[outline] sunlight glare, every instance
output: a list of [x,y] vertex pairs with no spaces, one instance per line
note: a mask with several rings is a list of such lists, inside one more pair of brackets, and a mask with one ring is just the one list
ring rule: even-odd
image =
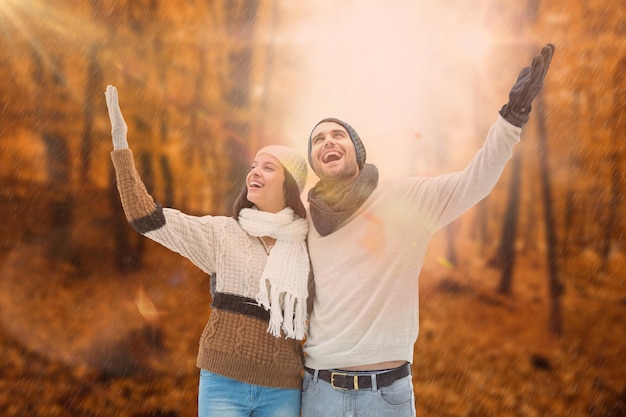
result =
[[[63,68],[67,50],[82,51],[86,56],[94,40],[103,36],[105,28],[97,24],[88,24],[86,18],[91,10],[89,4],[71,9],[63,9],[55,6],[53,2],[48,3],[41,0],[0,0],[0,41],[7,51],[24,51],[23,43],[27,44],[31,52],[37,55],[41,61],[42,65],[59,79],[66,79]],[[74,99],[79,100],[79,94],[71,85],[65,85]],[[13,59],[17,60],[22,59],[15,54]]]
[[459,46],[460,52],[467,55],[468,58],[476,65],[480,65],[484,63],[491,48],[491,38],[487,32],[480,27],[470,26],[465,29],[462,33],[462,38]]
[[[474,143],[476,74],[486,74],[492,70],[487,64],[492,47],[493,37],[484,25],[483,10],[470,8],[455,10],[437,4],[409,3],[398,0],[342,3],[330,8],[332,0],[322,0],[309,11],[304,21],[287,26],[279,39],[291,41],[293,50],[304,51],[301,76],[308,81],[299,87],[300,95],[291,99],[293,108],[299,110],[289,122],[287,137],[300,138],[318,119],[334,116],[351,123],[366,143],[369,160],[378,165],[383,176],[415,175],[440,169],[443,163],[466,159],[473,147],[455,147],[455,143]],[[445,141],[453,150],[443,155],[439,148]],[[293,146],[304,146],[295,139]],[[454,116],[454,124],[445,118]],[[415,140],[416,136],[425,139],[420,142]]]

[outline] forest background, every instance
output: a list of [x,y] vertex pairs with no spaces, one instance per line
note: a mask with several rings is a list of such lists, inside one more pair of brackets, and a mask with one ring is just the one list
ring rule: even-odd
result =
[[626,390],[625,179],[626,11],[620,0],[568,1],[447,0],[436,2],[321,0],[294,3],[286,0],[98,1],[0,0],[0,401],[1,416],[195,416],[198,374],[195,363],[199,335],[211,311],[208,279],[189,262],[134,233],[126,223],[115,186],[109,154],[112,148],[103,89],[116,84],[129,130],[129,141],[146,186],[160,203],[193,214],[226,214],[254,151],[264,144],[285,143],[306,152],[307,133],[320,118],[335,115],[356,127],[382,176],[436,175],[463,168],[479,148],[518,73],[547,41],[557,45],[554,61],[513,158],[491,196],[434,237],[420,281],[420,330],[413,367],[417,411],[419,416],[620,416],[626,414]]

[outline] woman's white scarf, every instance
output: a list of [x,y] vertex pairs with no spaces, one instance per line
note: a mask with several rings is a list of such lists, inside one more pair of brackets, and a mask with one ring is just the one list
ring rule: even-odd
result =
[[303,339],[306,331],[306,314],[310,265],[305,239],[308,231],[308,225],[306,220],[297,217],[291,208],[288,207],[277,213],[272,213],[260,211],[255,208],[243,208],[239,214],[239,222],[242,228],[252,236],[259,237],[267,236],[276,239],[276,243],[269,253],[267,261],[259,283],[260,290],[256,297],[256,301],[266,309],[270,311],[270,320],[268,332],[277,337],[281,337],[281,326],[285,333],[287,338]]

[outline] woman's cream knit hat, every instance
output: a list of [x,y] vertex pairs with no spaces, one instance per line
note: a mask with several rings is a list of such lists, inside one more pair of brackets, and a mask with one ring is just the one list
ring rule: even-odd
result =
[[263,148],[257,152],[257,156],[260,154],[267,154],[276,158],[294,178],[301,194],[303,192],[307,179],[307,164],[305,158],[298,153],[295,149],[286,146],[278,145],[271,145]]

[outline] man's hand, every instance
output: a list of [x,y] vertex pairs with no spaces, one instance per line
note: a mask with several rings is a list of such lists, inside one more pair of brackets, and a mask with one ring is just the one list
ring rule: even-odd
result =
[[108,85],[106,88],[105,94],[109,117],[112,127],[112,137],[114,150],[128,149],[127,136],[127,126],[122,115],[119,105],[117,91],[114,86]]
[[553,44],[548,44],[542,48],[541,53],[535,56],[530,67],[526,67],[522,69],[515,84],[512,88],[509,95],[509,102],[503,106],[499,113],[506,120],[510,123],[518,127],[522,127],[528,120],[532,102],[538,94],[543,86],[543,81],[551,61],[555,48]]

